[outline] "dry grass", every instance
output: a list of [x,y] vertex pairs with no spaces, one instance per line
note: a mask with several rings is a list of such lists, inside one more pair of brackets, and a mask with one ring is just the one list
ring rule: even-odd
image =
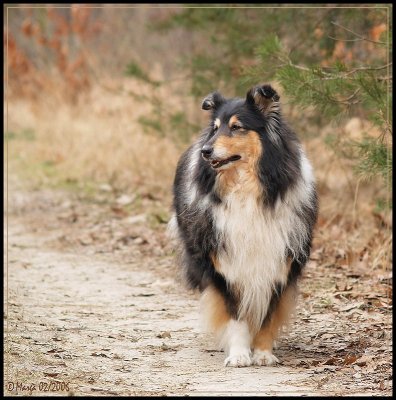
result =
[[323,131],[320,136],[307,142],[306,147],[314,166],[319,191],[320,211],[314,242],[316,258],[319,262],[325,262],[328,266],[339,265],[345,267],[346,274],[354,271],[381,274],[391,269],[392,251],[391,210],[378,210],[377,205],[378,197],[390,198],[392,194],[384,189],[382,181],[367,182],[359,181],[353,171],[353,164],[349,161],[338,157],[324,144]]
[[[9,141],[9,156],[11,160],[17,158],[28,169],[36,166],[35,170],[39,173],[39,182],[48,179],[48,169],[56,171],[56,175],[60,180],[105,182],[122,189],[130,188],[164,192],[172,185],[173,174],[180,151],[177,145],[169,139],[145,134],[137,121],[140,116],[152,112],[147,104],[137,102],[127,95],[110,93],[97,86],[86,98],[83,104],[72,106],[53,97],[45,97],[32,102],[21,100],[13,100],[8,103],[8,130],[17,139]],[[135,83],[135,91],[142,92],[147,89],[143,84]],[[24,133],[31,132],[31,137],[26,139]]]

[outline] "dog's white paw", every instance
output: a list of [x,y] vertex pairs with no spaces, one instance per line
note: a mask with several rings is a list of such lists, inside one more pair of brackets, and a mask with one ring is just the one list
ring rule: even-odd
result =
[[225,366],[240,367],[250,366],[252,363],[251,357],[250,356],[250,352],[246,350],[242,352],[228,356],[225,360],[224,364]]
[[270,366],[280,362],[279,361],[278,358],[271,353],[270,351],[266,350],[255,350],[252,359],[252,363],[255,365],[263,366],[264,365]]

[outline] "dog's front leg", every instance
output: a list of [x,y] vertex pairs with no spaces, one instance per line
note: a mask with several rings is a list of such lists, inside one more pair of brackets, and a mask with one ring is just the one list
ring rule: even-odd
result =
[[226,305],[226,301],[224,295],[213,286],[209,286],[204,292],[201,300],[201,304],[203,313],[204,321],[206,328],[214,333],[221,347],[227,354],[225,361],[226,366],[242,367],[251,365],[251,335],[246,321],[238,321]]
[[244,367],[252,364],[250,347],[251,343],[251,336],[249,331],[248,324],[244,321],[238,321],[234,319],[230,319],[226,325],[222,340],[224,348],[228,355],[225,360],[225,366]]
[[292,284],[284,290],[280,298],[279,302],[270,319],[261,329],[254,338],[253,343],[254,350],[252,358],[252,363],[255,365],[266,365],[270,366],[279,362],[276,356],[272,354],[273,345],[279,334],[282,326],[286,325],[295,306],[297,294],[297,288],[295,284]]

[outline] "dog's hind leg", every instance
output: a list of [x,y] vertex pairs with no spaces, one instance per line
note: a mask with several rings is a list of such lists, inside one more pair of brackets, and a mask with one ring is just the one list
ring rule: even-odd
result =
[[295,305],[297,290],[296,284],[292,284],[286,288],[282,294],[276,307],[271,316],[270,320],[265,323],[255,337],[253,343],[254,352],[252,358],[252,363],[256,365],[271,365],[280,361],[271,353],[274,346],[274,342],[277,338],[283,325],[287,323]]
[[225,351],[227,355],[225,362],[225,366],[230,366],[241,367],[251,365],[251,337],[247,323],[243,321],[238,321],[231,316],[226,304],[224,297],[216,288],[210,286],[204,290],[201,300],[201,304],[203,311],[207,328],[214,333],[221,346]]

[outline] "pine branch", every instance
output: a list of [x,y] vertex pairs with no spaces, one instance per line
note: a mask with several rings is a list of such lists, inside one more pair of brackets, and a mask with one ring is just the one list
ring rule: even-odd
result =
[[344,75],[348,75],[359,71],[370,71],[368,70],[374,71],[378,71],[384,69],[385,69],[392,66],[392,62],[391,62],[387,64],[379,67],[358,67],[353,69]]
[[359,103],[359,101],[356,101],[352,102],[352,101],[357,95],[360,92],[361,88],[358,88],[354,93],[347,98],[343,100],[337,100],[339,103],[344,104],[349,106],[355,104]]
[[331,24],[335,25],[348,32],[349,32],[358,37],[358,39],[345,39],[347,40],[342,39],[338,39],[328,36],[330,38],[335,40],[346,41],[365,41],[377,44],[387,45],[387,42],[377,41],[372,40],[365,37],[343,26],[333,21],[331,21]]
[[[354,79],[349,76],[358,72],[365,71],[379,71],[387,68],[392,66],[392,62],[385,65],[377,67],[356,67],[349,71],[342,74],[335,74],[331,72],[327,72],[322,70],[322,68],[320,72],[326,76],[318,79],[323,80],[346,79]],[[288,65],[294,68],[305,71],[310,72],[313,70],[309,68],[304,66],[294,64],[290,59],[287,65]],[[388,77],[381,77],[377,79],[381,80],[392,80],[392,76]],[[285,65],[284,63],[281,67]]]

